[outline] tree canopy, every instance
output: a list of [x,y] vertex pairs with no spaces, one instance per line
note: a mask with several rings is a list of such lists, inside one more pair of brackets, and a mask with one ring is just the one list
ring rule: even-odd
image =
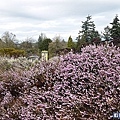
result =
[[56,38],[55,36],[53,40],[49,45],[49,56],[50,58],[57,55],[56,53],[58,50],[66,48],[67,46],[66,42],[63,40],[61,40],[60,36],[56,36]]
[[38,47],[41,54],[42,49],[43,50],[47,50],[48,52],[49,43],[53,42],[52,41],[51,39],[46,37],[45,34],[41,33],[41,35],[39,35],[38,42]]

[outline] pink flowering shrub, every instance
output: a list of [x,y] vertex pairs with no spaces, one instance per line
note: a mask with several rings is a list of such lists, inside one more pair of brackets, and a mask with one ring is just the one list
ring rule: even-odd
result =
[[9,119],[12,120],[75,120],[103,120],[101,119],[107,120],[112,119],[111,117],[114,112],[120,111],[120,48],[116,48],[115,46],[103,45],[98,46],[90,45],[83,48],[80,54],[67,53],[69,54],[60,57],[57,61],[47,62],[42,62],[36,65],[29,70],[21,71],[20,70],[8,71],[1,76],[0,89],[0,119],[3,120]]

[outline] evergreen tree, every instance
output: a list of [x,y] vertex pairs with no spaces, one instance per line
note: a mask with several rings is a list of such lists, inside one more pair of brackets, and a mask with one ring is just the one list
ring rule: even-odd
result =
[[87,45],[87,43],[84,37],[86,36],[82,35],[80,37],[80,34],[77,38],[77,43],[76,47],[77,51],[80,51],[80,48]]
[[53,41],[51,39],[47,38],[43,40],[42,43],[41,50],[44,50],[48,51],[49,42],[50,43]]
[[83,26],[82,24],[82,29],[83,30],[79,31],[77,39],[77,49],[79,50],[82,46],[83,45],[89,44],[98,41],[96,42],[100,41],[100,36],[98,32],[98,31],[95,30],[95,26],[94,21],[91,21],[92,17],[91,19],[91,16],[88,15],[86,18],[88,19],[84,22],[82,20]]
[[120,19],[119,21],[117,14],[115,17],[116,18],[114,18],[112,23],[110,23],[112,26],[110,30],[111,37],[113,40],[113,41],[115,44],[120,43],[120,22],[119,24]]
[[88,16],[86,21],[85,22],[81,22],[83,23],[82,28],[82,30],[78,32],[80,33],[78,34],[82,34],[84,36],[85,40],[85,41],[90,43],[92,38],[93,38],[93,34],[95,30],[95,25],[93,21],[91,21],[91,16]]
[[40,54],[42,50],[48,50],[49,42],[51,42],[51,40],[47,38],[45,34],[41,33],[41,35],[39,35],[38,42],[38,46]]
[[108,26],[104,28],[104,30],[103,37],[105,41],[110,41],[111,40],[110,31],[110,27]]
[[71,36],[68,38],[67,47],[71,49],[75,47],[75,45]]
[[42,48],[42,40],[43,42],[42,33],[40,37],[40,34],[38,40],[38,45],[39,51],[41,54]]

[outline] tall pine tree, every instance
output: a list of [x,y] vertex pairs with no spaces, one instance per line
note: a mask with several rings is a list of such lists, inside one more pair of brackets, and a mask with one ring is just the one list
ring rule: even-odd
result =
[[82,34],[84,37],[86,42],[91,43],[92,39],[94,38],[95,30],[95,26],[94,21],[91,21],[92,17],[91,19],[91,16],[88,15],[86,18],[88,19],[84,22],[81,23],[83,23],[82,28],[82,30],[78,32],[80,33],[78,34]]
[[67,46],[68,48],[72,49],[76,46],[75,45],[71,36],[68,38]]
[[97,41],[100,41],[100,36],[98,32],[98,31],[95,30],[95,26],[94,21],[91,21],[92,17],[91,19],[91,16],[88,15],[86,18],[87,18],[87,20],[83,22],[83,21],[82,20],[83,25],[82,23],[82,29],[83,30],[79,31],[77,39],[77,49],[79,50],[82,46],[83,45],[89,44]]
[[116,15],[115,18],[114,18],[112,23],[110,23],[112,26],[110,30],[111,37],[114,43],[116,44],[120,43],[120,25],[119,21],[120,21],[118,18],[118,15]]

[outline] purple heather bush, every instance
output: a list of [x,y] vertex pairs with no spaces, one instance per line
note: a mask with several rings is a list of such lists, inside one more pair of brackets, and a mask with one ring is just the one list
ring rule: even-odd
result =
[[120,111],[120,48],[116,48],[114,45],[108,46],[110,45],[100,45],[98,46],[94,45],[90,45],[83,48],[81,53],[74,54],[71,52],[63,56],[61,56],[55,61],[41,62],[33,67],[29,70],[24,70],[17,69],[5,72],[1,77],[0,88],[0,119],[3,120],[63,120],[110,120],[113,113],[114,112]]

